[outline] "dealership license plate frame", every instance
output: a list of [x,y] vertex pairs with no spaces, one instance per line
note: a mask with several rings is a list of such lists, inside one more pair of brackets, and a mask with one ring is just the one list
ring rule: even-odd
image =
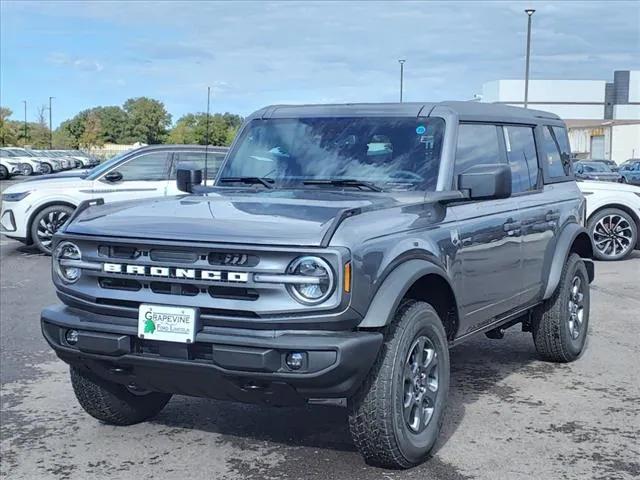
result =
[[188,344],[194,343],[196,334],[199,329],[199,309],[191,307],[187,307],[155,304],[140,304],[138,311],[138,337],[147,340],[155,340],[165,342]]

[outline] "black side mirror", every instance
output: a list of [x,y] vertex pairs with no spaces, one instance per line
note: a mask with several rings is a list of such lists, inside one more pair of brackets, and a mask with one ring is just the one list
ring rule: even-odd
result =
[[192,193],[195,186],[200,185],[202,182],[203,174],[202,169],[198,168],[196,165],[187,163],[182,163],[177,166],[176,181],[178,190],[188,193]]
[[109,181],[107,182],[114,183],[119,182],[123,180],[123,176],[120,172],[116,171],[112,171],[110,172],[104,176],[104,180]]
[[475,200],[501,199],[510,197],[512,192],[512,175],[510,166],[506,164],[485,164],[473,166],[458,176],[458,188],[461,190],[466,190],[470,199]]

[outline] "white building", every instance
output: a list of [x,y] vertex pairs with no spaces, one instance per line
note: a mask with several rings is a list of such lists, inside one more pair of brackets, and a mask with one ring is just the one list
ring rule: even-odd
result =
[[[529,80],[528,107],[553,112],[565,120],[570,130],[569,134],[572,150],[580,159],[612,159],[619,163],[631,158],[640,157],[640,71],[614,71],[614,81],[598,80]],[[482,101],[524,106],[524,80],[497,80],[483,84]]]

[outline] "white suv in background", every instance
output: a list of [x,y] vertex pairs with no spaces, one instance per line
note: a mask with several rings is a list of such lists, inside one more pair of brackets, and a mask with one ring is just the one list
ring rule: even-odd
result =
[[59,227],[67,221],[75,209],[82,201],[101,198],[106,202],[132,200],[157,196],[179,195],[175,180],[176,165],[180,162],[190,162],[204,166],[206,154],[208,165],[208,179],[213,179],[228,149],[223,147],[209,147],[205,153],[205,146],[171,145],[162,145],[141,148],[124,153],[90,170],[64,173],[48,177],[34,177],[5,189],[2,195],[2,209],[0,215],[0,233],[29,245],[33,244],[45,253],[49,253],[52,237]]
[[587,228],[594,242],[595,249],[594,254],[599,260],[621,260],[629,256],[634,249],[640,249],[640,242],[638,233],[640,229],[640,187],[610,182],[588,181],[579,181],[578,186],[586,198],[587,206]]
[[62,163],[57,159],[52,158],[42,155],[40,155],[31,150],[17,147],[5,147],[0,150],[4,152],[29,162],[39,162],[41,171],[38,173],[48,174],[60,171],[63,169]]
[[16,150],[9,148],[0,148],[0,157],[7,161],[20,164],[20,174],[28,176],[43,173],[43,163],[34,157],[24,154],[20,150]]

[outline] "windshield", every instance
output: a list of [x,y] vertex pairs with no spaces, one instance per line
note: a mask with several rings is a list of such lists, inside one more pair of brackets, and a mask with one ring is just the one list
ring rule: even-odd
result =
[[119,162],[124,157],[131,153],[131,150],[122,152],[113,157],[112,158],[89,170],[89,175],[88,173],[87,179],[94,180],[108,170],[115,164]]
[[313,118],[253,120],[243,131],[237,145],[230,154],[220,177],[256,177],[273,179],[275,187],[284,186],[301,186],[305,181],[322,180],[352,180],[374,184],[385,189],[400,189],[435,190],[437,181],[444,128],[444,120],[438,118],[422,119],[407,117],[398,118],[388,117],[325,118]]
[[591,164],[583,164],[583,171],[588,173],[595,172],[611,172],[610,168],[606,165],[602,163],[593,163]]

